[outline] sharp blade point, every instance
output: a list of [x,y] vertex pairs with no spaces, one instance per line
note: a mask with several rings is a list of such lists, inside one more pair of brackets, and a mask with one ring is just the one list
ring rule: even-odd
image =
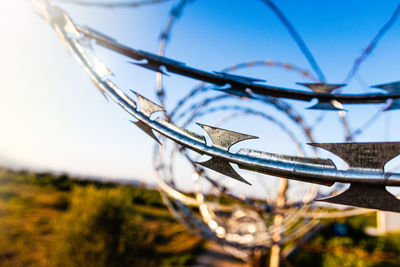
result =
[[133,123],[137,126],[153,139],[158,143],[161,145],[162,145],[161,143],[155,135],[152,129],[147,125],[140,121],[134,122],[135,121],[130,121]]
[[223,174],[241,182],[251,185],[248,181],[241,177],[233,168],[228,161],[218,158],[214,157],[209,160],[205,162],[196,162],[196,164],[198,164],[202,166],[213,170],[219,173]]
[[400,201],[394,196],[388,192],[386,190],[384,186],[365,185],[359,184],[351,184],[349,189],[340,194],[332,197],[321,199],[316,200],[335,204],[339,204],[360,207],[365,208],[382,210],[387,211],[400,212]]
[[139,102],[140,110],[141,112],[147,116],[151,116],[154,113],[160,111],[165,111],[164,108],[157,104],[153,102],[139,94],[132,90],[131,90],[137,97]]
[[389,161],[395,157],[400,154],[400,142],[392,142],[370,143],[309,143],[309,145],[322,148],[338,156],[348,163],[350,167],[355,168],[362,168],[383,169],[384,165]]
[[197,123],[199,126],[203,128],[203,130],[207,132],[213,143],[213,145],[224,149],[229,150],[230,147],[235,144],[242,141],[252,139],[258,139],[258,137],[250,135],[244,134],[215,127],[206,125],[205,124]]
[[347,84],[335,84],[317,83],[296,83],[298,84],[306,87],[318,93],[329,93],[329,94],[336,89],[337,89],[346,85]]

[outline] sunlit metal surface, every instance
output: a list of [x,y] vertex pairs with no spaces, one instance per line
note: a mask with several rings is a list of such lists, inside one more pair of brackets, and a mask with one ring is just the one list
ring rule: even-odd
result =
[[[106,46],[121,53],[125,53],[138,60],[147,59],[149,64],[159,67],[163,64],[169,71],[178,70],[195,74],[207,78],[207,81],[220,85],[228,83],[240,87],[248,86],[242,81],[228,79],[219,75],[204,72],[187,67],[183,64],[154,55],[122,46],[89,30],[77,27],[63,10],[45,3],[43,15],[52,25],[63,42],[90,76],[98,88],[144,125],[183,146],[199,153],[230,163],[237,164],[239,168],[255,171],[271,175],[308,182],[327,185],[337,182],[356,184],[362,184],[366,186],[375,186],[375,189],[382,193],[385,186],[400,186],[400,173],[387,173],[380,169],[370,168],[351,168],[347,170],[339,170],[331,165],[321,165],[318,159],[307,158],[303,160],[287,157],[272,153],[259,152],[251,154],[240,152],[232,153],[216,145],[209,146],[187,135],[182,131],[177,131],[150,118],[148,113],[142,113],[148,108],[139,105],[139,111],[131,99],[120,90],[109,80],[103,80],[104,72],[95,69],[93,61],[85,52],[76,33],[79,32],[96,40],[98,44]],[[347,103],[350,98],[353,104],[361,101],[374,102],[387,99],[389,95],[358,95],[358,96],[304,93],[296,91],[296,96],[311,96],[325,100],[340,100]],[[372,199],[367,193],[362,198],[370,203],[369,208],[380,208],[391,211],[398,211],[399,201],[395,200],[385,205],[377,204],[377,198]],[[341,204],[361,206],[353,196],[341,199]],[[156,106],[158,105],[147,99],[145,105]],[[387,146],[387,143],[373,143],[377,147]],[[218,136],[211,134],[212,139],[218,140]],[[391,98],[400,97],[399,95],[391,94]],[[361,151],[366,145],[358,145]],[[284,91],[294,96],[291,91]],[[378,152],[374,157],[381,157]],[[388,199],[382,197],[382,202]]]

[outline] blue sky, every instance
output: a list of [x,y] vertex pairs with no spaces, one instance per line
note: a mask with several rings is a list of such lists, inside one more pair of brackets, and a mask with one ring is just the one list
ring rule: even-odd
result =
[[[68,172],[75,174],[139,179],[153,183],[151,160],[153,141],[129,123],[130,117],[112,102],[107,102],[96,90],[85,73],[63,47],[50,26],[34,15],[26,1],[0,1],[0,32],[2,39],[0,50],[2,82],[0,104],[0,162],[34,168]],[[288,62],[307,69],[311,68],[283,26],[265,4],[257,0],[199,0],[188,5],[173,32],[167,51],[167,56],[209,71],[218,70],[230,65],[251,60],[262,60],[266,59]],[[355,59],[384,23],[388,20],[398,3],[388,1],[276,1],[302,36],[313,53],[329,82],[333,83],[342,82]],[[169,9],[178,1],[135,9],[116,9],[84,8],[65,5],[72,18],[81,24],[86,24],[103,31],[130,46],[152,52],[157,52],[159,33],[167,22]],[[360,69],[360,76],[369,85],[395,81],[399,80],[400,53],[398,47],[400,40],[400,22],[397,22],[386,35],[373,53]],[[98,48],[98,53],[116,74],[115,80],[124,90],[133,89],[154,100],[154,73],[127,64],[127,59]],[[246,119],[226,126],[231,129],[263,137],[260,141],[249,141],[247,145],[271,152],[295,153],[293,146],[280,139],[281,135],[269,126]],[[356,140],[367,141],[398,140],[397,135],[400,127],[397,120],[398,111],[383,116]],[[278,69],[254,68],[237,73],[266,79],[268,84],[298,88],[294,83],[304,81],[302,77]],[[329,113],[315,132],[318,141],[328,142],[343,141],[343,132],[335,113]],[[164,81],[168,91],[168,107],[172,106],[174,102],[197,83],[192,80],[173,75]],[[366,107],[348,106],[348,118],[353,129],[363,124],[380,107],[372,105]],[[310,104],[294,101],[290,101],[311,123],[319,113],[303,109]],[[342,92],[349,93],[358,93],[371,89],[360,86],[355,80]],[[200,119],[202,123],[211,124],[218,119],[218,115]],[[280,114],[259,104],[252,104],[279,118]],[[201,134],[201,129],[191,127]]]

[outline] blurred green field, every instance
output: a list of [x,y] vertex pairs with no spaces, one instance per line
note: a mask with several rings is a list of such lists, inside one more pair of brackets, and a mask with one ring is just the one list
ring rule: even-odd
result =
[[[189,266],[196,263],[196,258],[207,250],[207,243],[197,236],[187,231],[184,226],[175,221],[163,204],[158,191],[145,188],[84,180],[72,179],[65,175],[57,176],[47,173],[16,172],[0,168],[0,266]],[[374,212],[370,214],[343,219],[322,221],[323,228],[309,241],[297,243],[297,250],[287,258],[282,260],[282,266],[339,266],[343,267],[352,266],[369,267],[400,266],[400,233],[395,233],[377,237],[366,235],[365,228],[377,226]],[[226,266],[234,261],[227,261]]]
[[175,221],[164,206],[159,195],[158,191],[141,188],[70,179],[66,175],[56,176],[47,173],[37,174],[0,170],[0,266],[173,266],[190,265],[204,246],[204,242],[198,237],[186,231],[184,227]]

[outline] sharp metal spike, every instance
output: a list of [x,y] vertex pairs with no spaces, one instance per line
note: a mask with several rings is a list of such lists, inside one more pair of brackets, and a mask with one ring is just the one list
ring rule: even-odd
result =
[[146,63],[142,63],[130,62],[128,63],[133,64],[141,67],[144,68],[160,73],[164,75],[169,76],[169,75],[160,68],[161,66],[161,65],[157,63],[152,63],[150,62]]
[[400,109],[400,99],[389,99],[387,102],[386,106],[384,107],[384,111],[387,111],[396,110]]
[[251,185],[251,184],[239,175],[232,167],[229,162],[219,158],[214,157],[209,160],[205,162],[196,162],[196,164],[198,164],[204,167],[208,168],[225,175],[237,180],[245,183],[249,185]]
[[317,83],[296,83],[298,84],[306,87],[318,93],[332,93],[332,91],[338,88],[345,86],[347,84],[335,84]]
[[258,137],[227,130],[198,123],[197,123],[199,126],[203,128],[203,130],[207,132],[212,141],[214,146],[228,150],[233,145],[239,142],[250,139],[258,139]]
[[96,87],[106,100],[107,101],[109,101],[108,97],[107,97],[105,89],[100,86],[97,82],[96,80],[92,79],[93,82]]
[[[385,84],[375,85],[371,87],[376,88],[382,89],[386,91],[390,94],[399,94],[400,92],[400,81],[396,82],[394,82]],[[384,111],[387,111],[400,109],[400,100],[398,99],[389,99],[387,103],[387,105],[384,109]]]
[[252,95],[251,95],[244,90],[240,88],[229,85],[231,86],[229,88],[225,88],[215,87],[211,89],[219,91],[226,93],[237,96],[243,97],[252,98]]
[[238,75],[231,74],[223,72],[220,72],[214,71],[214,73],[224,78],[231,79],[229,80],[234,80],[240,82],[250,83],[259,82],[266,82],[266,80],[262,79],[255,78]]
[[47,21],[48,19],[50,23],[55,24],[62,28],[64,28],[67,22],[67,18],[69,17],[65,14],[64,10],[57,6],[51,5],[47,5],[45,8],[47,12],[47,13],[44,17]]
[[344,109],[342,109],[336,106],[331,102],[319,102],[314,105],[310,107],[307,107],[307,109],[323,110],[330,111],[344,111]]
[[309,145],[322,148],[331,152],[338,156],[344,160],[348,163],[350,167],[355,168],[383,169],[384,165],[389,161],[395,157],[400,154],[400,142],[383,142],[379,143],[310,143]]
[[79,43],[84,47],[88,48],[89,49],[93,49],[92,43],[93,41],[93,39],[85,35],[82,35],[79,39]]
[[93,63],[92,61],[94,71],[102,78],[109,75],[113,75],[113,74],[103,62],[96,56],[93,57]]
[[150,117],[153,113],[160,111],[164,111],[164,108],[160,106],[146,98],[132,90],[131,90],[137,97],[139,102],[140,110],[145,115]]
[[377,88],[385,90],[390,93],[393,94],[400,93],[400,81],[396,82],[394,82],[385,84],[375,85],[371,87],[376,88]]
[[140,121],[134,122],[135,121],[130,121],[133,123],[146,133],[148,135],[152,138],[158,143],[161,145],[161,143],[155,135],[152,129],[147,125]]
[[151,58],[162,62],[171,64],[181,66],[186,65],[185,63],[181,62],[165,57],[156,55],[157,54],[150,53],[142,50],[138,50],[138,52],[147,56],[147,58]]
[[66,18],[66,24],[64,25],[64,29],[67,33],[70,36],[75,38],[79,38],[80,37],[80,33],[79,32],[76,28],[74,24],[68,16],[64,15]]
[[384,186],[378,186],[358,184],[351,184],[349,189],[339,195],[332,197],[316,200],[330,203],[347,205],[365,208],[375,209],[396,212],[400,212],[400,201],[394,196],[387,191]]

